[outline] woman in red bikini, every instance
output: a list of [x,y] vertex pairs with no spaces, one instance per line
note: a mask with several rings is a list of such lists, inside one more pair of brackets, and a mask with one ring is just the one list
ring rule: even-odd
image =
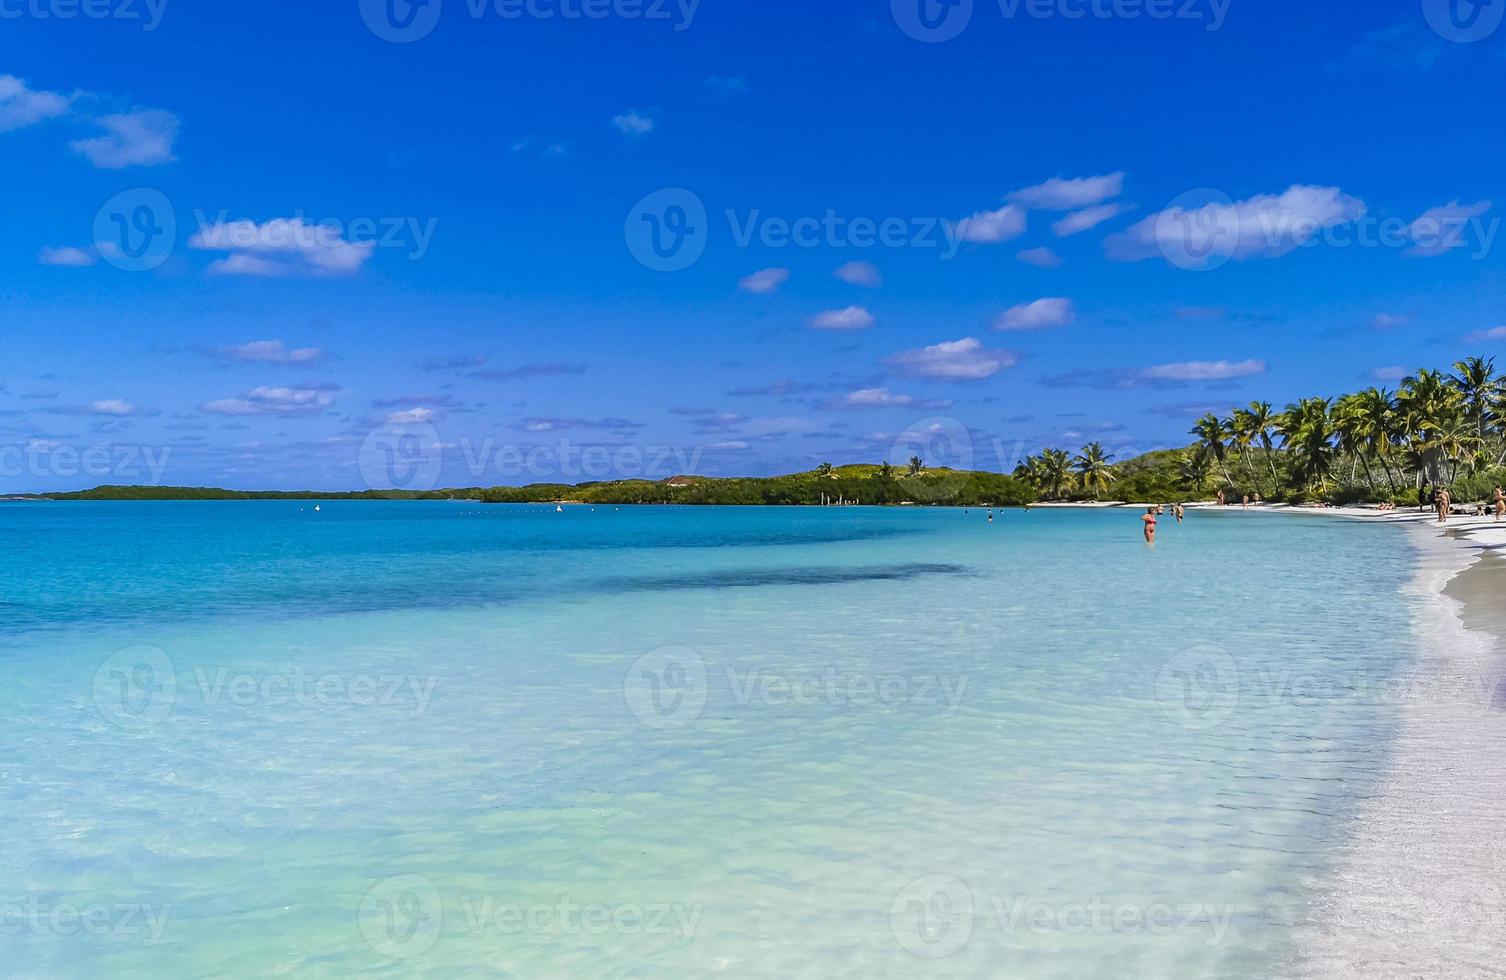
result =
[[1156,536],[1157,523],[1156,508],[1151,507],[1143,517],[1145,540],[1149,543],[1154,543]]

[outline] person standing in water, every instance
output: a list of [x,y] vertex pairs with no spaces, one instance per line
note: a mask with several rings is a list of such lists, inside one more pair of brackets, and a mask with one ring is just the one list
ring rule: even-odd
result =
[[1175,505],[1174,512],[1176,521],[1179,525],[1183,522],[1185,515],[1185,509],[1183,504],[1179,502]]
[[1497,486],[1494,491],[1493,502],[1494,516],[1495,522],[1500,522],[1506,515],[1506,492],[1503,492],[1503,487]]
[[1147,543],[1154,543],[1156,538],[1157,520],[1155,507],[1149,507],[1146,513],[1142,518],[1144,525],[1144,535]]

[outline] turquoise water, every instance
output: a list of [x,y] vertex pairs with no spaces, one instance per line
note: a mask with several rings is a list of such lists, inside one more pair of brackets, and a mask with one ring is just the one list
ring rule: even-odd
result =
[[1146,548],[1135,511],[1003,513],[991,527],[980,510],[492,508],[457,503],[267,503],[0,505],[0,632],[6,748],[0,767],[0,974],[15,976],[1009,977],[1266,977],[1278,970],[1352,810],[1383,762],[1396,711],[1387,686],[1414,656],[1410,610],[1394,597],[1412,573],[1403,532],[1312,517],[1197,513]]

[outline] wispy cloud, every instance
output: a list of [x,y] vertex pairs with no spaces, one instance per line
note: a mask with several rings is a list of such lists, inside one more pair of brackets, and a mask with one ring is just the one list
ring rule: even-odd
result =
[[1473,332],[1466,336],[1466,340],[1470,342],[1489,341],[1506,340],[1506,324],[1492,328]]
[[1105,175],[1074,179],[1054,178],[1041,184],[1014,192],[1009,197],[1010,201],[1028,209],[1065,211],[1084,208],[1119,196],[1123,191],[1124,171]]
[[1042,379],[1042,385],[1058,388],[1095,388],[1109,390],[1162,387],[1167,388],[1181,387],[1194,382],[1209,383],[1224,382],[1267,373],[1268,369],[1266,362],[1252,359],[1243,361],[1194,361],[1170,363],[1139,369],[1078,370]]
[[1018,305],[1004,312],[995,320],[994,329],[1004,331],[1020,331],[1046,329],[1065,326],[1073,322],[1075,315],[1073,303],[1067,298],[1044,298],[1026,304]]
[[290,276],[340,276],[355,274],[372,255],[376,245],[375,241],[352,242],[344,240],[332,225],[306,223],[300,218],[272,219],[262,224],[249,220],[221,221],[203,227],[190,238],[189,247],[200,250],[232,252],[229,256],[211,263],[209,271],[215,274],[271,277]]
[[883,363],[891,369],[908,376],[950,381],[975,381],[990,377],[1019,363],[1019,355],[1012,351],[988,349],[976,338],[966,337],[958,340],[945,342],[915,350],[905,351],[886,358]]
[[509,368],[488,369],[471,372],[471,376],[480,380],[497,381],[585,374],[586,366],[579,364],[553,363],[527,364]]
[[1462,204],[1456,199],[1448,204],[1430,209],[1413,221],[1408,230],[1408,236],[1414,244],[1404,254],[1415,257],[1436,257],[1471,244],[1465,232],[1474,221],[1490,211],[1492,204],[1488,199],[1471,204]]
[[0,75],[0,133],[22,129],[67,114],[73,102],[73,97],[54,92],[31,89],[23,80],[11,75]]
[[141,109],[131,112],[100,117],[96,123],[105,130],[105,135],[73,142],[70,147],[84,156],[97,168],[114,170],[134,166],[156,166],[176,161],[174,146],[181,123],[173,113],[158,109]]
[[790,278],[790,273],[788,269],[782,268],[767,268],[751,274],[740,280],[739,288],[748,293],[761,295],[773,293]]
[[959,221],[954,226],[953,232],[958,240],[976,244],[997,244],[1017,237],[1025,231],[1027,226],[1027,213],[1024,209],[1011,204],[994,211],[981,211]]
[[620,418],[601,418],[595,419],[564,417],[531,417],[522,419],[513,427],[520,431],[539,434],[551,432],[578,429],[588,429],[630,432],[643,428],[643,424]]
[[811,319],[811,326],[818,330],[841,331],[852,331],[870,329],[875,323],[875,317],[866,309],[860,306],[851,306],[844,309],[823,312]]
[[39,253],[39,261],[42,265],[64,267],[87,267],[96,264],[98,258],[92,251],[75,247],[44,247]]
[[215,356],[225,360],[243,363],[264,363],[290,365],[304,365],[313,364],[324,358],[326,352],[318,348],[287,348],[281,340],[261,340],[217,349],[212,352]]
[[332,385],[283,387],[259,386],[238,397],[218,400],[200,404],[200,410],[208,414],[231,416],[274,416],[291,417],[317,414],[331,407],[339,387]]
[[612,123],[622,134],[635,138],[643,136],[654,130],[656,126],[655,120],[645,112],[631,109],[614,117]]
[[1145,219],[1105,241],[1106,254],[1113,261],[1137,261],[1155,257],[1202,262],[1222,256],[1238,259],[1275,258],[1289,254],[1324,230],[1356,220],[1366,215],[1365,203],[1333,187],[1295,185],[1278,195],[1261,195],[1233,203],[1216,202],[1193,208],[1173,207]]
[[1050,248],[1044,246],[1021,251],[1016,256],[1018,260],[1027,264],[1046,269],[1054,269],[1060,267],[1063,263],[1062,257]]
[[882,277],[880,271],[874,264],[864,261],[851,261],[837,268],[833,274],[836,278],[851,285],[872,288],[882,285]]
[[1116,203],[1096,206],[1073,212],[1052,224],[1053,230],[1058,237],[1068,237],[1091,229],[1117,216],[1127,210],[1126,206]]

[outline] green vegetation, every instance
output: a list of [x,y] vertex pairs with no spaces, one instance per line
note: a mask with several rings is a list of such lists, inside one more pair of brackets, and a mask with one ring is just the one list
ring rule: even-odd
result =
[[490,503],[532,503],[561,501],[594,504],[648,504],[812,506],[839,501],[867,505],[990,506],[1022,506],[1035,500],[1035,493],[1028,484],[1004,474],[925,468],[921,460],[913,459],[903,473],[889,464],[834,466],[828,463],[813,471],[767,478],[716,478],[688,477],[665,481],[618,481],[577,486],[540,485],[518,488],[495,488],[484,492],[481,499]]
[[63,501],[76,500],[113,501],[190,501],[195,500],[218,501],[247,500],[412,500],[477,499],[481,490],[440,490],[425,492],[394,491],[330,492],[302,491],[238,491],[213,488],[148,486],[100,486],[90,490],[18,496],[10,499]]
[[1271,501],[1348,503],[1390,501],[1415,504],[1419,487],[1448,486],[1458,502],[1485,501],[1506,478],[1506,378],[1497,374],[1493,360],[1476,357],[1455,363],[1452,373],[1424,369],[1404,379],[1395,392],[1375,387],[1334,399],[1304,398],[1277,413],[1268,402],[1254,402],[1223,417],[1210,413],[1199,419],[1189,433],[1197,439],[1189,449],[1154,452],[1110,467],[1098,443],[1085,447],[1076,458],[1052,448],[1026,461],[1015,473],[1049,500],[1098,499],[1110,486],[1116,499],[1147,502],[1210,498],[1221,490],[1232,503],[1249,494]]

